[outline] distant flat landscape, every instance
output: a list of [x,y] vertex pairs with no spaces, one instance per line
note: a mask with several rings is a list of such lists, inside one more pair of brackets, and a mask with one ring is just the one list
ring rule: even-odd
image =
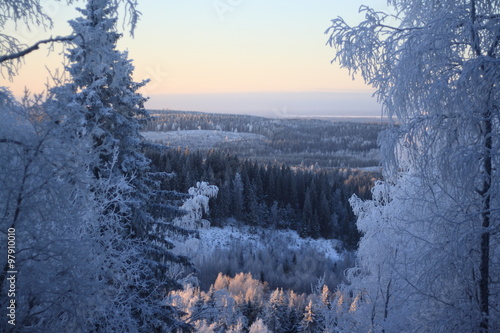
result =
[[198,112],[159,110],[149,110],[152,118],[142,134],[146,140],[163,144],[172,148],[195,150],[207,150],[216,149],[235,154],[241,158],[247,158],[263,163],[284,163],[290,166],[346,167],[355,168],[378,167],[380,159],[377,143],[378,133],[388,127],[387,123],[372,118],[364,123],[361,118],[350,118],[357,121],[338,121],[343,118],[322,117],[318,119],[298,118],[283,118],[277,119],[246,115],[224,114],[217,114]]

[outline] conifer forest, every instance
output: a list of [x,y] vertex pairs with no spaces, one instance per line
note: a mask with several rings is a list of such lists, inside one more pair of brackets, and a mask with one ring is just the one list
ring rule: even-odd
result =
[[[159,82],[158,78],[138,78],[134,63],[125,44],[149,18],[140,11],[152,5],[146,0],[0,0],[0,332],[33,333],[96,332],[309,333],[494,333],[500,331],[500,0],[388,0],[381,9],[360,5],[357,24],[335,13],[324,24],[324,48],[330,53],[326,61],[370,87],[382,113],[370,119],[315,116],[312,105],[310,116],[263,116],[148,107],[148,86]],[[33,71],[32,83],[48,81],[41,93],[27,86],[20,96],[15,81],[39,52],[64,58],[61,69],[48,72],[46,81]],[[220,19],[236,19],[250,2],[214,0],[211,6]],[[60,17],[53,8],[73,9],[75,16],[66,23],[69,33],[58,35],[54,27]],[[25,44],[21,31],[43,31],[51,36]],[[200,36],[200,58],[192,66],[195,73],[208,51]],[[173,47],[162,58],[181,51]],[[155,39],[165,32],[150,31]],[[177,36],[184,38],[188,34],[180,29]],[[215,87],[219,78],[209,78]]]

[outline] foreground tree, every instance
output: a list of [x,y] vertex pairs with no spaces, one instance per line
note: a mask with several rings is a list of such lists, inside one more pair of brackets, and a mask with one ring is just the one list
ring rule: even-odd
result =
[[363,6],[365,21],[352,28],[341,18],[335,19],[327,31],[330,35],[329,44],[338,49],[334,60],[355,73],[360,73],[366,82],[373,86],[386,114],[400,123],[380,138],[385,156],[385,182],[374,187],[374,200],[365,202],[353,199],[352,204],[358,218],[358,226],[364,235],[359,248],[359,265],[350,272],[351,287],[345,287],[360,294],[352,324],[359,331],[422,331],[489,332],[499,326],[500,314],[498,307],[500,294],[498,277],[500,272],[498,253],[500,249],[499,228],[499,131],[500,27],[500,2],[475,0],[453,1],[417,1],[396,0],[388,2],[396,13],[391,15]]
[[[114,263],[108,268],[116,274],[110,282],[116,293],[115,306],[125,307],[138,329],[150,331],[179,328],[188,329],[182,323],[176,320],[177,314],[174,308],[166,306],[163,301],[169,291],[182,286],[168,274],[172,264],[190,265],[188,259],[169,252],[173,245],[165,237],[166,223],[153,217],[150,202],[154,193],[154,183],[149,172],[149,162],[141,151],[140,126],[149,117],[143,105],[146,99],[137,91],[147,82],[133,82],[132,77],[133,67],[126,54],[116,50],[116,42],[121,36],[116,30],[117,19],[113,15],[116,9],[108,0],[89,0],[85,9],[80,10],[84,16],[70,22],[76,36],[73,42],[76,46],[69,50],[69,62],[68,70],[72,82],[52,90],[57,94],[55,104],[67,111],[69,119],[80,123],[80,128],[74,135],[89,139],[93,155],[86,163],[96,185],[90,188],[94,195],[109,203],[100,213],[98,229],[105,233],[109,228],[105,222],[111,218],[118,225],[111,227],[119,232],[114,243],[109,248],[111,261],[115,259],[113,251],[118,254],[129,247],[134,249],[135,253],[129,252],[128,262],[139,270],[131,269],[131,276],[125,267],[121,273],[114,269]],[[106,190],[109,186],[113,187],[126,184],[128,189],[121,193],[121,200],[115,200],[116,193]],[[104,330],[114,329],[112,325]],[[158,204],[154,210],[158,214]]]
[[[7,91],[0,90],[0,108],[2,120],[0,128],[0,240],[7,245],[7,231],[17,234],[16,265],[12,269],[5,255],[0,261],[1,305],[5,309],[13,297],[4,291],[12,286],[10,270],[17,269],[15,297],[17,310],[15,325],[2,320],[0,330],[5,331],[14,328],[19,331],[48,332],[163,332],[191,330],[189,326],[179,320],[177,309],[164,303],[168,291],[181,287],[170,268],[175,264],[189,265],[187,258],[175,255],[168,250],[174,245],[164,238],[165,231],[181,229],[156,218],[165,208],[176,210],[168,205],[150,205],[155,183],[150,177],[148,161],[141,152],[139,129],[147,115],[143,106],[145,99],[136,91],[146,82],[136,83],[131,79],[133,68],[126,54],[115,49],[119,35],[116,30],[116,4],[121,1],[89,0],[85,9],[81,9],[82,17],[70,22],[74,30],[73,48],[69,50],[69,72],[71,81],[51,89],[45,98],[39,97],[33,102],[17,103]],[[0,6],[26,15],[25,20],[35,19],[38,8],[33,8],[33,13],[24,11],[25,4],[8,1]]]
[[[0,330],[6,332],[15,329],[23,332],[34,331],[42,332],[71,330],[81,332],[89,330],[92,326],[92,322],[108,304],[99,294],[105,282],[94,279],[104,257],[98,255],[100,246],[110,240],[104,236],[100,244],[95,243],[91,233],[91,225],[99,204],[86,189],[90,179],[79,163],[89,155],[85,143],[68,140],[67,132],[55,125],[53,115],[37,103],[21,105],[6,91],[0,91],[0,104],[0,240],[7,245],[7,231],[12,235],[11,253],[14,263],[8,261],[7,255],[1,257],[0,288],[0,303],[4,310],[15,300],[14,316],[9,318],[2,310],[3,317],[0,323]],[[75,304],[80,304],[77,312]],[[95,303],[103,306],[95,308]],[[7,252],[7,247],[1,246]]]

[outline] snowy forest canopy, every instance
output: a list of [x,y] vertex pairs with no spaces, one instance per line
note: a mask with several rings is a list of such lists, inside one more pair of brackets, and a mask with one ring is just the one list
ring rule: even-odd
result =
[[[388,127],[388,123],[376,122],[371,123],[326,121],[318,119],[272,119],[260,117],[240,115],[210,114],[198,112],[163,111],[151,110],[152,120],[145,126],[145,137],[167,144],[174,148],[196,147],[200,149],[215,148],[237,154],[241,158],[247,158],[266,164],[275,162],[284,163],[290,166],[314,166],[339,168],[356,168],[375,167],[380,165],[380,157],[377,142],[378,134]],[[213,135],[220,133],[228,136],[228,140],[214,142],[212,146],[204,147],[195,139],[199,136],[193,133],[193,138],[183,136],[179,140],[175,140],[175,132],[183,133],[191,131],[205,131],[207,135],[213,130]],[[229,140],[233,137],[236,139],[238,134],[242,136],[241,140]],[[165,136],[160,135],[167,132]]]
[[290,229],[297,231],[302,237],[323,238],[328,239],[333,238],[342,240],[348,248],[355,248],[359,240],[354,217],[348,201],[349,197],[354,194],[366,199],[371,197],[370,189],[380,174],[348,169],[318,170],[307,170],[293,169],[284,165],[261,165],[255,162],[240,159],[236,156],[222,151],[214,150],[207,152],[196,151],[192,152],[179,149],[164,149],[163,152],[156,150],[146,152],[146,156],[150,158],[153,170],[170,173],[175,173],[175,177],[162,179],[161,189],[185,192],[200,179],[218,187],[218,196],[210,201],[210,219],[213,225],[224,226],[227,218],[235,218],[249,225],[271,228]]
[[[14,37],[0,32],[1,71],[7,78],[15,75],[25,56],[43,44],[65,43],[67,62],[64,75],[53,78],[54,84],[42,95],[27,94],[19,103],[5,86],[0,91],[0,240],[4,254],[0,256],[0,301],[3,312],[0,329],[7,332],[463,332],[492,333],[500,327],[499,140],[500,118],[499,63],[500,41],[500,2],[495,0],[430,1],[389,0],[389,14],[362,5],[363,21],[356,26],[336,17],[326,32],[337,62],[373,86],[387,116],[397,122],[379,135],[384,175],[368,193],[367,188],[374,178],[364,179],[355,172],[292,171],[289,166],[241,159],[226,152],[186,152],[143,141],[140,133],[150,118],[139,90],[148,82],[132,80],[133,66],[128,54],[115,49],[120,37],[118,15],[126,11],[129,31],[133,33],[139,17],[136,0],[88,0],[77,18],[70,21],[72,35],[46,39],[28,47]],[[215,229],[252,243],[252,238],[232,232],[234,227],[265,236],[267,247],[239,252],[233,242],[227,246],[238,258],[210,284],[200,289],[195,262],[201,267],[205,256],[203,240]],[[279,288],[271,290],[267,281],[282,272],[282,281],[302,270],[337,264],[342,271],[352,262],[342,250],[345,245],[354,247],[360,235],[354,266],[346,270],[345,281],[334,274],[320,276],[307,295]],[[276,240],[276,235],[293,243],[303,242],[288,227],[304,236],[341,238],[331,244],[330,260],[322,260],[313,238],[293,255],[282,254],[273,274],[262,270],[258,275],[233,271],[285,247]],[[51,28],[51,17],[44,13],[38,0],[0,2],[0,28],[10,24]],[[350,191],[356,193],[348,200],[357,219],[357,233],[346,201]],[[217,223],[226,228],[210,228],[209,207]],[[327,280],[333,278],[339,284],[330,289]],[[238,223],[227,223],[226,217],[238,219]],[[202,182],[203,177],[219,186]]]

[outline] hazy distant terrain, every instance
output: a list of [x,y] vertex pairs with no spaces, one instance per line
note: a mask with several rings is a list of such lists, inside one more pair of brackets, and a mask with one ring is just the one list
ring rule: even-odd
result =
[[343,117],[355,119],[359,117],[371,118],[375,120],[380,117],[381,107],[370,91],[316,92],[271,92],[227,93],[161,94],[152,95],[146,106],[152,108],[160,108],[167,106],[173,110],[194,110],[212,113],[235,114],[243,115],[244,114],[275,118],[300,118],[305,117],[309,118],[322,117]]
[[320,119],[276,119],[244,115],[217,114],[177,111],[150,111],[153,117],[143,134],[147,140],[163,143],[169,147],[194,150],[199,149],[205,150],[214,148],[234,153],[240,157],[247,158],[263,163],[285,163],[291,166],[310,166],[344,168],[355,168],[378,167],[380,159],[377,143],[378,134],[388,126],[380,122],[337,122]]

